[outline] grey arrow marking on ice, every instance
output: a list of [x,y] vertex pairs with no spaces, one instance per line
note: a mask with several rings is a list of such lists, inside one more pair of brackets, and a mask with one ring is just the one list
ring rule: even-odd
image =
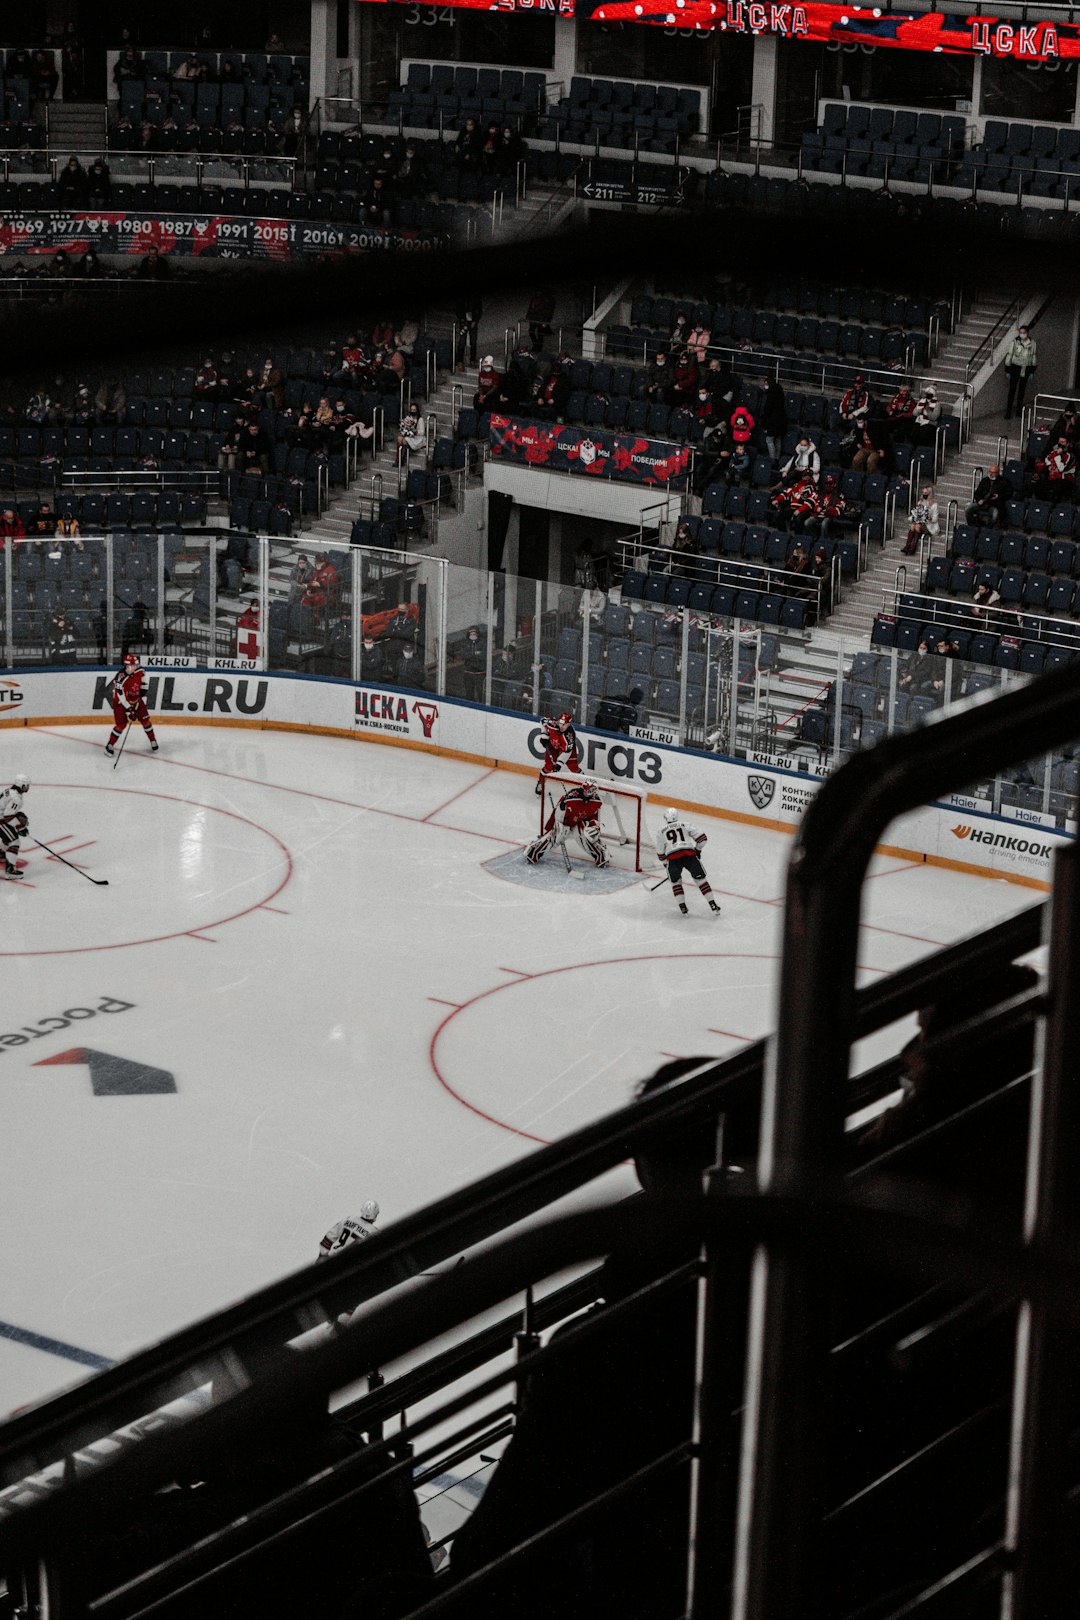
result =
[[86,1048],[80,1047],[70,1049],[38,1062],[33,1066],[84,1064],[89,1065],[94,1096],[146,1095],[176,1093],[177,1087],[173,1073],[140,1062]]

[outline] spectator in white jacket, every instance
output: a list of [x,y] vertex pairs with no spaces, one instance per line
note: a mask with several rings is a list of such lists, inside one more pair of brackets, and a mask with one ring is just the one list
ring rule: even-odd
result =
[[904,554],[910,555],[916,552],[924,536],[932,540],[937,538],[940,531],[938,506],[932,485],[926,484],[921,487],[918,498],[913,506],[910,514],[908,535],[902,550]]

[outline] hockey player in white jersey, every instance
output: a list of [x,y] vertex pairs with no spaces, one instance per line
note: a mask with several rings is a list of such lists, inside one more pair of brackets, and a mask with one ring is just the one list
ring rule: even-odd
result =
[[3,877],[21,880],[23,874],[17,863],[21,839],[28,835],[28,820],[24,805],[24,798],[30,787],[29,778],[21,774],[14,777],[11,785],[0,794],[0,846],[4,859]]
[[321,1239],[317,1260],[322,1261],[357,1241],[362,1241],[374,1234],[380,1211],[378,1203],[372,1199],[361,1205],[359,1218],[347,1217],[334,1224]]
[[700,856],[700,848],[707,840],[707,835],[682,818],[676,808],[665,809],[663,824],[656,838],[657,857],[666,865],[667,874],[681,913],[687,916],[688,908],[684,898],[683,871],[687,870],[697,883],[713,914],[719,914],[720,908],[714,899]]

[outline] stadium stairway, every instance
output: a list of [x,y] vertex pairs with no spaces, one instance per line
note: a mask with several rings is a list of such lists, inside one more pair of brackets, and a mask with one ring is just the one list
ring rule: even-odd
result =
[[50,154],[63,164],[71,154],[78,156],[84,167],[100,156],[107,156],[107,104],[86,102],[66,103],[53,100],[49,105],[48,132]]

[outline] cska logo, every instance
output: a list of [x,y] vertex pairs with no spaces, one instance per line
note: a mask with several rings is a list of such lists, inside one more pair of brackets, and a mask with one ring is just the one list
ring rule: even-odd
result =
[[580,442],[578,454],[580,462],[587,467],[596,461],[597,455],[597,450],[595,444],[589,439],[585,439]]
[[433,725],[438,716],[438,707],[433,703],[417,701],[413,703],[413,711],[419,718],[422,726],[425,739],[431,739]]

